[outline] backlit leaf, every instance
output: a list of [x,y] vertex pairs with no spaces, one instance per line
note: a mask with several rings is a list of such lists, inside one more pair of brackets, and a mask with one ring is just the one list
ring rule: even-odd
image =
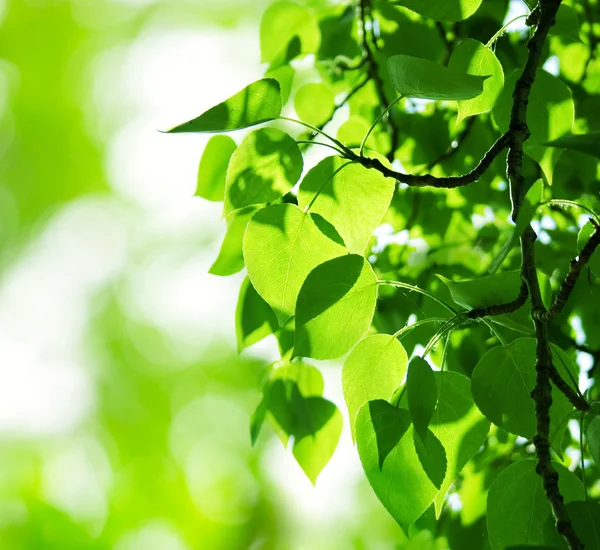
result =
[[584,134],[569,134],[557,139],[550,141],[546,145],[559,148],[567,149],[580,152],[600,159],[600,131],[594,131]]
[[333,93],[329,87],[322,83],[311,83],[303,86],[297,91],[294,100],[294,104],[296,112],[301,120],[318,127],[327,122],[332,115],[335,105],[335,98]]
[[279,84],[277,80],[271,79],[263,79],[249,85],[241,91],[195,118],[177,126],[167,132],[172,133],[183,133],[187,132],[206,133],[222,132],[245,128],[266,122],[278,118],[281,112],[282,104]]
[[348,409],[352,436],[355,437],[355,423],[356,415],[361,406],[367,402],[378,399],[389,400],[402,383],[406,374],[408,360],[405,350],[395,337],[383,334],[377,334],[366,337],[357,344],[346,359],[342,372],[342,382],[345,400]]
[[550,30],[550,34],[562,36],[569,38],[576,41],[581,41],[579,33],[580,26],[578,16],[574,8],[564,3],[559,6],[555,23]]
[[361,338],[369,328],[374,313],[377,297],[377,278],[371,266],[363,257],[356,255],[347,255],[327,261],[316,267],[307,277],[300,291],[296,306],[296,330],[294,355],[319,359],[333,359],[347,353]]
[[260,24],[260,40],[261,62],[267,62],[276,66],[288,62],[298,56],[317,52],[320,42],[320,32],[318,23],[311,10],[294,2],[280,1],[271,4],[265,11]]
[[199,166],[197,181],[197,187],[195,195],[211,201],[223,201],[224,197],[227,168],[231,157],[237,146],[234,140],[228,136],[221,135],[217,135],[210,138],[204,150]]
[[475,98],[458,102],[458,123],[466,117],[486,112],[493,108],[501,94],[504,82],[504,75],[502,67],[493,51],[475,39],[467,38],[458,44],[454,49],[448,63],[448,67],[459,72],[480,76],[490,76],[483,83],[483,92]]
[[483,0],[396,0],[396,4],[406,7],[424,16],[441,21],[457,21],[465,19],[471,16],[478,8]]
[[249,134],[232,155],[227,172],[225,198],[225,213],[250,205],[266,203],[279,198],[289,191],[299,179],[303,169],[303,157],[295,141],[286,133],[274,128],[263,128]]
[[[432,482],[423,468],[415,448],[414,429],[410,426],[388,454],[380,468],[380,457],[381,435],[378,443],[377,426],[404,426],[410,417],[407,410],[396,407],[382,400],[368,402],[362,406],[358,413],[356,421],[356,437],[361,463],[371,486],[381,502],[406,533],[409,525],[422,515],[432,503],[438,491],[436,485]],[[385,446],[391,446],[395,439],[391,439]],[[389,431],[396,436],[399,433]]]
[[404,55],[396,55],[388,58],[388,69],[392,85],[402,96],[436,100],[465,100],[474,98],[482,94],[485,77],[466,74],[428,60]]
[[309,215],[294,205],[286,203],[267,207],[258,211],[249,222],[244,238],[243,249],[245,262],[250,279],[257,291],[274,310],[281,325],[294,313],[298,294],[308,274],[318,265],[332,258],[346,254],[346,250],[322,233]]
[[321,215],[336,228],[350,252],[362,254],[373,233],[388,209],[395,187],[395,181],[374,170],[369,170],[360,165],[332,155],[324,159],[308,172],[300,184],[298,199],[300,208],[310,207],[310,211]]
[[234,274],[243,269],[244,263],[242,248],[243,238],[245,230],[249,221],[256,211],[256,207],[250,206],[229,214],[226,219],[228,227],[227,232],[222,243],[218,257],[209,269],[209,273],[221,276],[226,276]]
[[424,440],[427,434],[427,430],[437,402],[438,395],[436,381],[434,373],[429,364],[423,359],[417,356],[411,359],[408,367],[407,386],[407,397],[409,409],[416,433]]

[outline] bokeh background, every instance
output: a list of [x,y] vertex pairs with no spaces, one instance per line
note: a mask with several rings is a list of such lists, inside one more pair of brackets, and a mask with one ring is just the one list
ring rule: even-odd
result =
[[[166,135],[156,131],[191,118],[260,77],[258,26],[268,0],[0,0],[0,548],[4,550],[41,550],[344,549],[435,548],[426,531],[409,544],[366,486],[348,432],[314,488],[276,437],[266,429],[255,448],[250,446],[249,417],[259,400],[260,376],[276,348],[269,340],[238,357],[235,348],[234,309],[241,277],[220,278],[207,274],[225,230],[219,206],[194,197],[198,163],[207,137],[192,135]],[[326,379],[325,395],[343,408],[338,365],[322,365]]]

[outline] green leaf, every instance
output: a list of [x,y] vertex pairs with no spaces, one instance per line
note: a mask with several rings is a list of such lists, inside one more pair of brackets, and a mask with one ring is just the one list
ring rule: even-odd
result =
[[299,118],[304,121],[315,126],[319,127],[326,123],[332,115],[335,107],[335,98],[331,88],[322,83],[311,83],[303,86],[297,91],[294,100],[294,107]]
[[457,21],[467,19],[478,9],[483,0],[398,0],[394,3],[408,8],[424,16],[440,21]]
[[272,78],[278,81],[280,86],[282,100],[283,104],[287,103],[290,96],[291,91],[295,75],[295,69],[289,65],[282,65],[266,72],[264,76],[267,78]]
[[424,435],[417,435],[415,426],[415,432],[413,433],[415,449],[422,467],[430,481],[439,489],[444,481],[447,469],[447,461],[445,449],[437,437],[429,430],[425,430]]
[[221,135],[217,135],[210,138],[205,147],[199,166],[197,181],[197,187],[195,195],[216,202],[224,200],[225,187],[227,168],[231,157],[237,146],[234,140],[228,136]]
[[[581,229],[578,234],[577,243],[578,252],[581,252],[595,230],[593,225],[589,220]],[[600,250],[596,249],[590,258],[587,264],[589,268],[596,276],[600,276]]]
[[273,380],[283,378],[294,381],[303,397],[322,396],[324,388],[324,380],[320,371],[315,367],[301,361],[296,361],[292,363],[285,363],[276,367],[270,374],[270,379]]
[[438,395],[436,382],[434,373],[429,364],[423,359],[419,357],[413,357],[410,362],[408,367],[407,386],[407,396],[409,409],[416,432],[424,442],[427,435],[427,430],[436,406]]
[[[414,429],[410,427],[391,450],[380,468],[380,450],[382,435],[377,441],[377,426],[404,426],[409,419],[408,410],[397,408],[382,400],[368,402],[360,408],[356,420],[356,437],[360,459],[366,475],[376,495],[388,511],[406,533],[409,525],[422,515],[430,505],[438,492],[437,488],[423,468],[415,447]],[[385,445],[391,447],[394,437]],[[387,432],[394,436],[393,430]]]
[[550,30],[550,34],[564,36],[575,41],[581,42],[580,33],[579,35],[580,26],[578,16],[575,10],[570,6],[566,4],[561,4],[558,10],[555,23]]
[[[540,69],[537,73],[536,79],[531,89],[527,112],[527,122],[531,135],[524,145],[524,152],[540,165],[549,183],[552,183],[553,168],[562,151],[548,147],[545,145],[571,132],[574,120],[574,105],[570,88],[558,78],[545,71]],[[508,130],[512,103],[512,94],[521,71],[515,71],[506,80],[504,90],[498,102],[493,110],[494,121],[503,132]]]
[[379,464],[379,470],[383,468],[384,461],[393,448],[398,444],[403,436],[409,428],[411,424],[410,415],[406,410],[399,409],[397,414],[390,414],[389,403],[383,400],[374,400],[369,402],[371,419],[375,434],[377,445]]
[[436,516],[440,516],[445,497],[452,484],[469,461],[480,449],[488,434],[490,424],[476,406],[471,393],[471,381],[465,376],[458,373],[444,371],[435,373],[438,396],[437,405],[430,424],[430,430],[439,440],[445,450],[447,461],[446,473],[435,501]]
[[227,172],[225,199],[225,213],[250,205],[266,203],[278,199],[291,190],[301,176],[303,168],[303,157],[296,142],[286,133],[274,128],[263,128],[249,134],[232,155]]
[[[566,503],[566,511],[574,529],[586,549],[600,549],[600,503],[591,501],[581,502],[580,500]],[[554,518],[549,518],[546,523],[546,531],[549,537],[554,537],[556,547],[564,546],[564,539],[557,534]]]
[[[472,374],[472,390],[474,399],[482,413],[497,426],[511,433],[530,439],[535,435],[536,424],[534,403],[530,395],[535,385],[536,342],[535,338],[520,338],[512,342],[507,346],[499,346],[491,349],[481,357]],[[550,411],[551,423],[552,427],[558,427],[562,419],[572,411],[573,407],[563,394],[553,386],[552,393],[553,402]],[[571,385],[569,376],[565,369],[570,366],[554,345],[552,351],[555,366],[564,379]],[[554,431],[550,434],[551,444],[556,445],[559,434]]]
[[[512,302],[519,294],[521,283],[520,271],[507,271],[470,280],[458,281],[452,281],[442,276],[437,275],[448,287],[454,301],[461,306],[467,309],[471,309]],[[522,308],[512,313],[493,317],[493,321],[514,330],[528,334],[533,333],[533,326],[531,322],[528,308],[526,303]]]
[[493,51],[480,42],[468,37],[455,47],[449,60],[448,67],[458,72],[480,76],[490,76],[483,83],[483,92],[475,98],[458,102],[458,115],[457,124],[461,122],[464,118],[486,112],[493,108],[501,94],[504,82],[504,73],[501,65]]
[[300,207],[321,215],[336,228],[350,252],[362,254],[373,233],[388,209],[395,187],[395,181],[374,170],[369,170],[358,164],[349,162],[336,156],[330,156],[321,161],[306,174],[300,185],[298,199]]
[[256,291],[252,285],[248,277],[246,277],[241,287],[236,310],[236,335],[238,350],[240,352],[244,349],[250,346],[276,331],[278,327],[277,319],[273,311]]
[[355,438],[355,423],[356,415],[361,406],[367,402],[378,399],[389,400],[402,383],[406,374],[408,361],[405,350],[394,336],[382,334],[377,334],[366,337],[357,344],[346,359],[342,372],[342,382],[345,400],[348,409],[351,432],[353,439]]
[[209,269],[209,273],[221,276],[228,276],[236,273],[243,269],[244,263],[242,248],[244,233],[249,221],[257,210],[257,208],[253,206],[241,209],[228,215],[226,219],[228,227],[227,232],[222,243],[218,257]]
[[337,446],[343,427],[343,421],[341,413],[334,404],[320,397],[312,397],[307,399],[307,424],[319,427],[304,434],[296,434],[295,438],[292,453],[313,485],[316,484],[317,477],[330,460]]
[[265,390],[265,397],[268,409],[279,427],[290,437],[294,438],[292,452],[297,461],[314,485],[318,476],[330,459],[334,452],[340,437],[343,425],[342,417],[336,406],[329,401],[318,396],[305,397],[301,392],[297,384],[292,380],[285,378],[274,378]]
[[594,131],[584,134],[570,134],[546,143],[549,146],[577,151],[600,159],[600,131]]
[[387,64],[391,82],[396,90],[405,97],[411,97],[436,100],[466,100],[479,96],[483,91],[483,85],[486,77],[470,75],[449,68],[437,63],[424,59],[403,55],[396,55],[389,58]]
[[[508,466],[495,479],[490,488],[487,503],[487,524],[490,543],[492,550],[503,550],[507,547],[519,545],[551,545],[552,541],[547,540],[544,527],[546,522],[553,515],[544,491],[541,477],[535,472],[536,460],[523,460]],[[570,471],[558,463],[552,463],[559,475],[559,488],[566,502],[584,499],[584,490],[581,481]]]
[[588,425],[585,433],[589,449],[592,456],[598,468],[600,468],[600,417],[596,416],[590,421]]
[[282,106],[279,81],[272,79],[262,79],[250,85],[221,103],[205,112],[196,118],[172,128],[168,133],[183,133],[187,132],[206,133],[223,132],[246,128],[279,118]]
[[309,215],[294,205],[286,203],[267,207],[259,210],[249,222],[244,238],[243,249],[245,262],[250,279],[257,291],[274,310],[281,326],[294,312],[298,294],[308,274],[318,265],[332,258],[346,254],[346,250],[323,234]]
[[296,306],[296,329],[294,355],[319,359],[334,359],[348,352],[361,338],[370,327],[377,300],[377,278],[371,266],[363,257],[356,255],[345,255],[328,261],[316,267],[307,277],[300,291]]
[[320,44],[320,32],[318,23],[311,10],[296,3],[285,1],[272,3],[265,11],[260,24],[260,40],[261,62],[267,62],[274,66],[286,63],[298,56],[317,52]]

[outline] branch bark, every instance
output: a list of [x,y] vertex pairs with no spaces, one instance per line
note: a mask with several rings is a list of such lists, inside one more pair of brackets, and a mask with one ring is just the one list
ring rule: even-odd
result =
[[[551,462],[549,437],[550,425],[550,407],[552,403],[551,382],[555,370],[552,361],[552,355],[549,342],[547,322],[543,318],[545,310],[537,276],[534,246],[537,235],[530,225],[521,236],[522,275],[527,285],[530,298],[537,342],[536,349],[536,382],[532,395],[535,403],[536,421],[536,433],[533,440],[536,450],[537,462],[536,471],[541,476],[546,496],[550,503],[558,531],[566,541],[570,550],[581,550],[583,546],[569,519],[558,485],[558,475]],[[529,53],[526,64],[514,90],[509,129],[509,148],[507,158],[507,173],[510,185],[513,222],[516,220],[525,196],[525,181],[522,167],[523,145],[530,135],[526,117],[529,97],[540,63],[543,45],[554,22],[562,0],[540,0],[536,9],[537,28],[527,45]]]

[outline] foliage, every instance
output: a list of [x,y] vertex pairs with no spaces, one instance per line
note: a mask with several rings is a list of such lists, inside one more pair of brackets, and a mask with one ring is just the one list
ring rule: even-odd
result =
[[[409,537],[427,530],[456,548],[554,547],[599,548],[595,526],[599,492],[597,383],[600,342],[598,330],[600,228],[594,210],[598,208],[598,120],[597,2],[549,0],[521,3],[530,9],[523,32],[514,29],[506,0],[358,1],[352,4],[276,1],[266,10],[260,27],[260,44],[267,77],[172,131],[215,132],[244,129],[266,121],[280,121],[248,132],[233,152],[230,141],[211,141],[201,161],[198,194],[212,200],[216,189],[221,193],[229,227],[214,273],[225,275],[247,268],[236,315],[240,350],[271,334],[278,340],[282,356],[263,385],[263,397],[251,422],[253,441],[268,420],[313,483],[335,449],[342,427],[337,407],[299,381],[304,371],[315,374],[309,360],[345,358],[342,377],[351,430],[366,477],[378,498]],[[584,388],[581,353],[591,355],[594,361]]]

